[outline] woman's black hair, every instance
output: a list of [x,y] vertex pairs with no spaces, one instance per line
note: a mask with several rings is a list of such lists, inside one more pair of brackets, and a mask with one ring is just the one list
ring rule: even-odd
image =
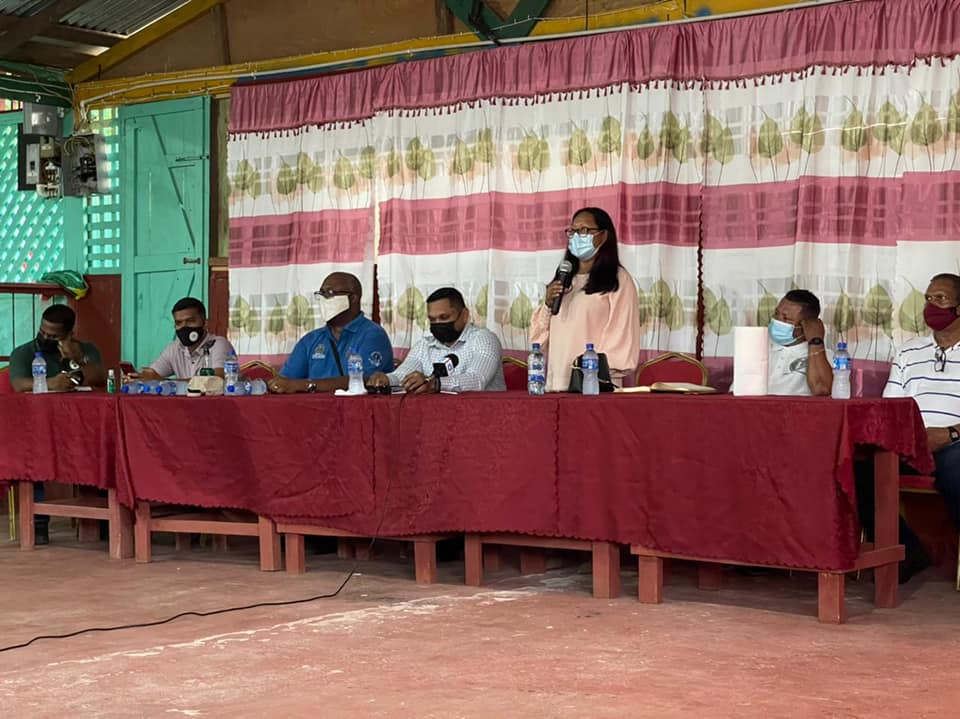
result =
[[[582,213],[589,213],[593,216],[596,226],[601,230],[605,230],[607,235],[606,239],[597,252],[584,292],[588,294],[615,292],[619,289],[618,271],[620,266],[616,231],[612,219],[606,211],[595,207],[583,207],[573,214],[573,218]],[[564,259],[571,263],[573,268],[567,283],[568,287],[574,275],[578,274],[580,261],[567,249]]]

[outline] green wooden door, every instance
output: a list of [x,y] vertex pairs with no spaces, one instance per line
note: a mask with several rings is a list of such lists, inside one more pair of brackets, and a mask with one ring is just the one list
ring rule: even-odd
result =
[[206,302],[209,246],[210,113],[208,97],[127,106],[120,110],[122,160],[121,164],[122,236],[129,239],[123,258],[123,358],[133,362],[138,368],[151,362],[174,337],[171,313],[172,305],[181,297],[192,296]]

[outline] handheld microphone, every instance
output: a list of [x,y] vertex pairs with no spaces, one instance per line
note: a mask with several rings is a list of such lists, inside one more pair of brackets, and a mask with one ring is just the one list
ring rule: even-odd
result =
[[459,359],[457,355],[453,354],[447,354],[441,362],[435,363],[433,365],[433,377],[440,378],[449,376],[459,364]]
[[[560,281],[566,288],[568,280],[573,269],[572,263],[565,258],[558,267],[555,279]],[[558,315],[563,297],[563,291],[553,300],[551,308],[551,315]]]

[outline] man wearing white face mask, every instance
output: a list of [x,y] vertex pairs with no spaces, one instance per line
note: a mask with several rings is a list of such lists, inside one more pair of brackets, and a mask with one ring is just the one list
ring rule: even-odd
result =
[[275,393],[328,392],[348,388],[347,359],[353,350],[363,358],[365,378],[377,372],[390,372],[393,367],[393,350],[389,339],[383,328],[364,316],[360,308],[362,290],[360,282],[354,275],[339,272],[329,275],[315,295],[320,305],[321,318],[325,323],[324,327],[311,331],[299,340],[281,370],[279,376],[268,383],[269,390]]
[[768,393],[772,395],[815,396],[831,395],[832,379],[831,357],[824,345],[825,328],[820,318],[820,303],[816,296],[807,290],[792,290],[780,301],[768,326],[771,343],[769,352]]

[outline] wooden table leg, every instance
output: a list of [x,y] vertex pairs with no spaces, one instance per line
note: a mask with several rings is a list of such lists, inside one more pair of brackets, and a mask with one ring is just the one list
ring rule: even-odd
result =
[[[876,550],[899,545],[899,461],[897,455],[888,451],[877,451],[874,455],[875,531],[874,543]],[[880,608],[893,608],[899,606],[898,585],[898,563],[895,562],[874,568],[875,596],[875,605]]]
[[414,542],[414,554],[416,582],[419,584],[434,584],[437,580],[437,562],[436,541],[428,540]]
[[697,576],[698,586],[699,590],[716,591],[722,589],[723,565],[714,563],[704,562],[698,563],[698,574]]
[[137,563],[149,563],[152,559],[152,550],[151,541],[152,537],[151,526],[151,507],[149,502],[141,501],[137,501],[134,509],[135,519],[134,529],[135,543],[135,558]]
[[337,542],[337,556],[341,559],[354,559],[354,547],[353,540],[345,538],[340,538]]
[[483,575],[483,547],[480,535],[474,534],[465,534],[464,544],[465,584],[469,586],[481,586]]
[[533,547],[522,547],[520,554],[520,571],[522,575],[533,574],[541,574],[546,572],[546,553],[544,549]]
[[282,569],[282,561],[281,538],[277,532],[275,523],[269,518],[261,516],[258,519],[258,529],[261,571],[277,571]]
[[821,623],[840,624],[846,622],[845,583],[845,573],[831,573],[821,572],[818,576],[818,618]]
[[130,509],[121,505],[117,497],[116,489],[109,489],[108,494],[108,508],[110,513],[109,526],[109,556],[114,559],[126,559],[134,556],[134,529],[133,514]]
[[33,482],[21,481],[17,483],[19,519],[20,550],[33,550],[35,546],[34,505]]
[[306,572],[305,561],[305,540],[304,535],[289,533],[285,533],[284,538],[286,557],[286,573],[291,574],[302,574]]
[[663,574],[663,563],[660,557],[639,555],[638,560],[638,600],[643,603],[662,603]]
[[618,544],[607,542],[593,542],[592,551],[593,593],[594,598],[608,599],[620,597],[620,548]]
[[372,554],[372,542],[368,539],[360,539],[358,540],[353,540],[353,546],[354,556],[357,561],[370,561]]

